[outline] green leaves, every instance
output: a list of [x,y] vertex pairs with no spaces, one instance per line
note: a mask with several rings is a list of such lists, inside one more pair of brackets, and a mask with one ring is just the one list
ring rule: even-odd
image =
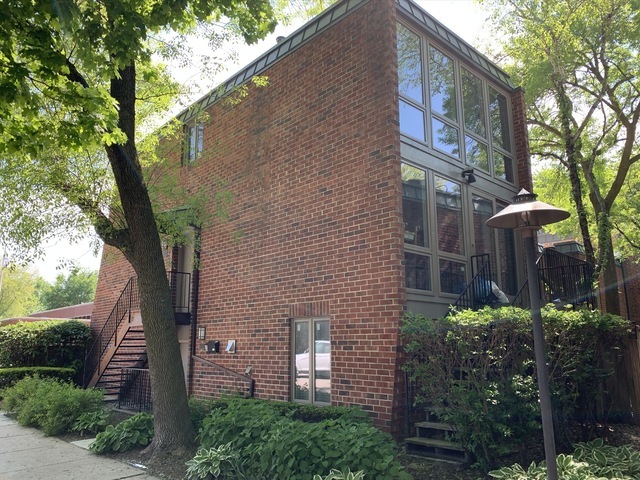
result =
[[153,417],[147,413],[141,412],[115,426],[110,425],[102,432],[97,435],[96,440],[89,445],[89,449],[93,452],[99,454],[106,452],[123,452],[131,449],[137,446],[142,446],[146,445],[151,441],[154,432],[153,423]]

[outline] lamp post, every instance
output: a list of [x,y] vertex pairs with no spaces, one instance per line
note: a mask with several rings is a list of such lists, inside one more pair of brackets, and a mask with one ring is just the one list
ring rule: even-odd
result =
[[540,305],[539,282],[536,263],[535,236],[537,231],[543,225],[559,222],[569,217],[570,213],[536,200],[536,195],[530,193],[523,188],[514,199],[514,203],[486,221],[486,225],[493,228],[514,229],[522,231],[523,235],[534,337],[534,347],[541,411],[545,456],[547,467],[547,479],[552,480],[558,479],[554,433],[549,384],[549,375],[546,363],[545,344]]

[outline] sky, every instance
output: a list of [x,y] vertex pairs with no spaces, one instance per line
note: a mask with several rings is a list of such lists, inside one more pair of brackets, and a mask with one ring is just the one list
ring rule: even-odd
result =
[[[473,46],[477,46],[489,38],[487,29],[483,28],[486,15],[474,0],[420,0],[418,4],[438,20]],[[100,255],[94,255],[93,250],[88,241],[70,245],[66,239],[60,238],[49,243],[45,249],[45,255],[43,259],[37,261],[32,265],[32,269],[38,272],[46,281],[53,282],[59,273],[68,273],[68,269],[59,269],[61,260],[68,261],[74,261],[79,267],[95,270],[99,269],[100,261]],[[274,45],[276,36],[286,36],[294,32],[301,25],[300,21],[297,25],[277,27],[275,32],[258,44],[237,49],[237,62],[229,64],[227,68],[216,77],[216,83],[220,83],[248,64]],[[176,68],[172,69],[174,76],[182,82],[197,82],[197,73],[192,70]],[[200,92],[203,96],[206,91]]]

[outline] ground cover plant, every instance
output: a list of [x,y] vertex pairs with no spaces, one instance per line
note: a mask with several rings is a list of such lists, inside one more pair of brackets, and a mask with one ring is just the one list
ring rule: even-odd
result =
[[92,389],[81,389],[69,383],[65,383],[51,378],[42,378],[37,375],[19,380],[14,386],[4,389],[1,396],[3,397],[2,408],[6,411],[15,415],[17,420],[21,425],[39,428],[47,435],[61,435],[69,432],[80,416],[86,413],[99,411],[103,409],[104,396],[102,390]]
[[[328,475],[333,468],[337,471],[362,471],[367,479],[390,479],[399,480],[411,478],[397,462],[395,444],[391,438],[374,427],[368,419],[354,409],[335,407],[324,414],[316,411],[317,407],[299,409],[291,404],[250,400],[226,399],[226,408],[215,408],[203,420],[199,435],[199,439],[202,449],[190,465],[195,476],[197,468],[204,472],[209,464],[214,472],[219,470],[228,478],[250,478],[254,480],[278,478],[313,480],[314,475]],[[300,415],[312,421],[303,421],[295,417]]]
[[[512,307],[461,312],[443,319],[431,320],[418,315],[407,315],[402,330],[408,356],[405,368],[417,389],[416,402],[456,429],[450,436],[473,454],[481,468],[494,468],[501,457],[514,451],[523,452],[522,462],[528,463],[527,454],[536,452],[541,443],[538,395],[535,370],[530,312]],[[629,323],[619,317],[587,311],[560,311],[552,307],[545,307],[543,314],[556,432],[562,434],[557,440],[560,451],[571,448],[575,429],[568,428],[576,419],[585,424],[605,420],[611,401],[607,384],[622,353]]]
[[122,452],[130,450],[135,447],[148,445],[151,441],[154,433],[153,416],[143,412],[141,412],[124,421],[120,422],[115,426],[111,425],[107,425],[105,430],[97,435],[95,441],[89,445],[89,449],[93,452],[99,454],[110,452]]

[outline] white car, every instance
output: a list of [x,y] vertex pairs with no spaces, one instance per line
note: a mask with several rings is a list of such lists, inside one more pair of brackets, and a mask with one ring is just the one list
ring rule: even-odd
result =
[[[330,378],[331,356],[330,349],[331,351],[330,341],[326,340],[317,340],[315,343],[315,370],[317,378]],[[309,377],[309,351],[308,349],[303,353],[296,355],[296,373],[297,377]]]

